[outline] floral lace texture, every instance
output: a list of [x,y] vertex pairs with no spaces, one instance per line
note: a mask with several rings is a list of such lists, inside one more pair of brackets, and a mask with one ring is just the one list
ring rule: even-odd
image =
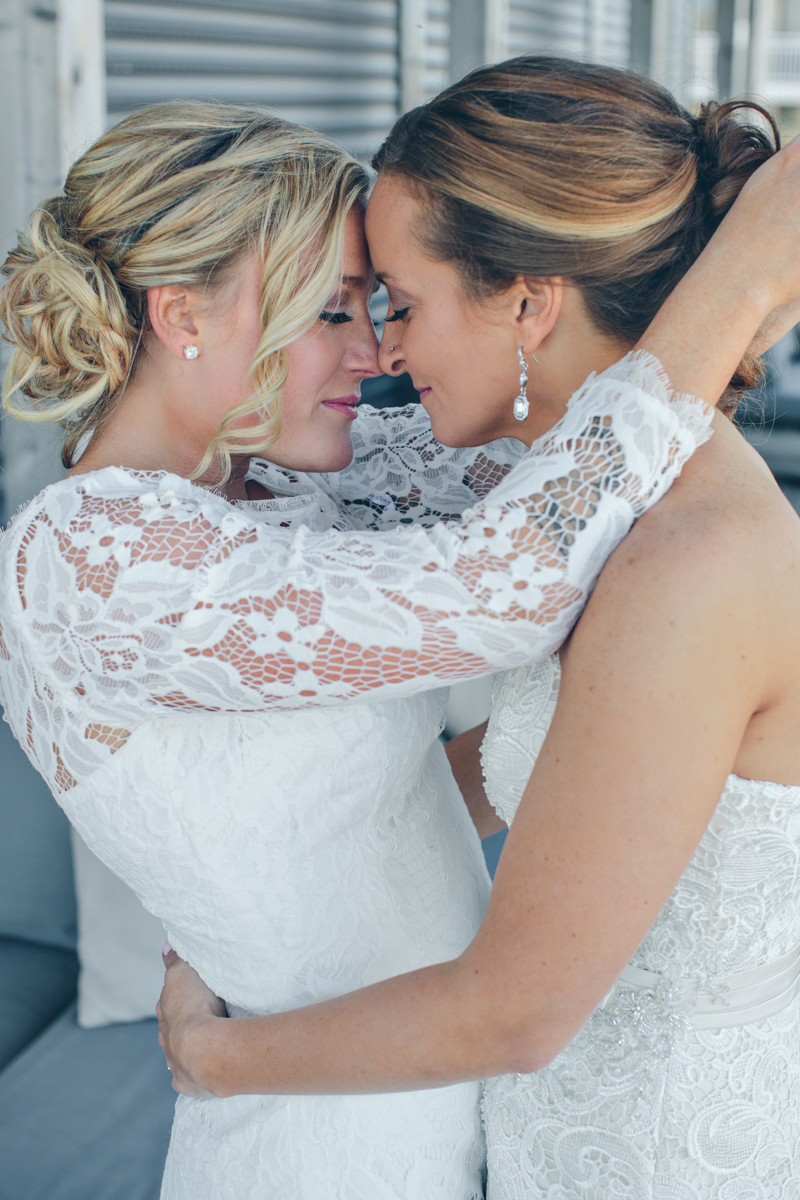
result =
[[[683,980],[711,981],[716,977],[750,969],[780,957],[800,943],[800,788],[730,777],[704,837],[672,895],[631,962],[658,975],[652,989],[638,990],[618,983],[581,1032],[548,1067],[533,1075],[500,1077],[486,1081],[483,1106],[489,1158],[489,1200],[544,1196],[567,1200],[614,1197],[650,1200],[796,1200],[800,1197],[800,999],[769,1018],[738,1027],[700,1031],[691,1024],[693,990]],[[560,672],[556,656],[547,662],[503,674],[496,680],[490,721],[482,753],[488,793],[503,819],[511,821],[547,732],[557,700]]]
[[[638,353],[587,381],[572,399],[565,416],[460,523],[384,530],[275,528],[174,475],[148,475],[112,468],[62,481],[44,490],[14,521],[0,541],[2,604],[0,679],[12,726],[54,791],[64,791],[101,761],[108,729],[129,730],[152,715],[181,711],[248,711],[338,703],[375,693],[397,696],[544,657],[561,643],[576,618],[606,558],[637,516],[660,497],[709,430],[710,410],[700,401],[672,396],[655,360]],[[453,511],[471,485],[492,480],[496,469],[484,455],[437,454],[411,419],[409,447],[389,453],[380,438],[365,446],[341,492],[357,490],[366,475],[400,509],[419,493],[414,509]],[[343,522],[357,507],[345,496]]]
[[351,466],[341,473],[315,477],[326,492],[335,498],[340,508],[346,512],[351,527],[384,529],[396,524],[434,525],[437,521],[456,519],[477,500],[484,499],[524,455],[524,444],[511,439],[498,441],[477,449],[447,448],[433,438],[429,417],[421,405],[416,404],[397,409],[375,409],[361,405],[353,434],[354,457]]

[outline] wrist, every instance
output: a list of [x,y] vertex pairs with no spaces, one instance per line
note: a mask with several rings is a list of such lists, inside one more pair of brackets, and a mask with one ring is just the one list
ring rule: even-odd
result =
[[196,1018],[186,1025],[178,1039],[178,1051],[180,1059],[186,1066],[188,1073],[204,1092],[214,1098],[223,1098],[236,1094],[232,1083],[228,1060],[227,1045],[229,1040],[227,1027],[237,1022],[218,1016],[210,1015],[202,1018]]

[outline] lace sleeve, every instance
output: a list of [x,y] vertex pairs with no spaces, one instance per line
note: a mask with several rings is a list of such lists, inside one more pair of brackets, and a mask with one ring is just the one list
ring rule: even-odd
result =
[[440,520],[454,520],[488,494],[526,453],[524,444],[513,439],[503,439],[479,448],[449,448],[434,439],[428,414],[419,403],[392,409],[379,409],[361,404],[353,435],[354,456],[351,465],[340,473],[317,476],[316,480],[339,507],[352,527],[387,529],[393,525],[414,523],[429,526]]
[[712,410],[698,400],[673,397],[656,361],[639,354],[588,380],[571,401],[565,416],[460,524],[397,528],[385,532],[285,530],[254,522],[219,498],[174,476],[144,476],[116,468],[71,478],[49,487],[2,535],[2,680],[10,710],[57,702],[116,723],[140,720],[145,712],[246,710],[334,703],[374,694],[397,696],[544,657],[558,647],[570,630],[606,558],[639,516],[665,492],[695,448],[708,436]]

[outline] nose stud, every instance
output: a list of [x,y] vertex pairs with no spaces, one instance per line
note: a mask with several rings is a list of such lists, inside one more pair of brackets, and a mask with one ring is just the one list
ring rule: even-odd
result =
[[388,352],[390,353],[395,352],[393,351],[397,348],[394,346],[388,348]]

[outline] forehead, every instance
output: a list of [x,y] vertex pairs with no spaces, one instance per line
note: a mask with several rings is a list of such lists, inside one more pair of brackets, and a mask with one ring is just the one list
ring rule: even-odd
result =
[[423,217],[421,201],[412,195],[399,177],[389,175],[378,178],[369,201],[366,214],[366,230],[370,253],[376,273],[383,278],[387,278],[399,272],[412,269],[425,257],[417,236]]
[[348,215],[346,224],[341,269],[341,281],[344,286],[356,289],[370,287],[372,271],[364,229],[364,214],[360,205],[355,205]]

